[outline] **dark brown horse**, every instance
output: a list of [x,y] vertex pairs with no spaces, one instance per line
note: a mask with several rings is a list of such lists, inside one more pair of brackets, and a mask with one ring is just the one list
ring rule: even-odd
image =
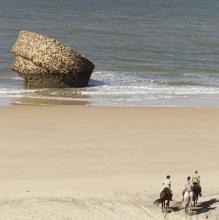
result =
[[201,192],[201,187],[197,184],[193,183],[193,198],[194,206],[197,204],[199,195]]
[[161,192],[160,194],[160,198],[154,201],[154,204],[160,204],[161,202],[162,206],[162,213],[164,210],[167,211],[169,207],[169,203],[171,199],[171,193],[169,189],[168,188],[164,188]]

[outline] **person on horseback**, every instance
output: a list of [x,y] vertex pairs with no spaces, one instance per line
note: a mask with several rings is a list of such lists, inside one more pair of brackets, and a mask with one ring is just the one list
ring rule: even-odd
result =
[[200,180],[200,176],[198,174],[198,170],[196,170],[193,175],[192,179],[193,185],[198,187],[199,189],[199,196],[202,196],[201,191]]
[[183,199],[185,206],[185,212],[191,215],[192,211],[191,209],[192,205],[193,197],[194,194],[193,189],[193,184],[191,180],[191,178],[192,177],[188,176],[184,186],[185,186],[185,188],[183,192]]
[[171,196],[170,201],[172,201],[173,191],[172,193],[171,184],[170,175],[167,175],[165,180],[163,182],[164,189],[168,190],[169,191]]
[[193,189],[193,181],[192,183],[191,178],[192,177],[188,176],[186,181],[185,184],[185,189],[189,191],[192,191]]
[[186,191],[191,192],[193,191],[193,184],[191,180],[191,178],[192,177],[188,176],[184,186],[185,187],[183,191],[183,197],[184,199],[184,195]]

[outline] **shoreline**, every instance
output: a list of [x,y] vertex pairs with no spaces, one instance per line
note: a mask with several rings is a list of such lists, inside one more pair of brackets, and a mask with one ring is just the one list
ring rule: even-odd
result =
[[112,105],[98,105],[92,104],[87,100],[78,99],[72,100],[53,99],[35,98],[21,97],[23,98],[17,98],[16,101],[12,101],[12,100],[8,102],[4,105],[0,105],[0,109],[3,108],[8,108],[17,106],[21,106],[38,107],[36,106],[43,107],[41,106],[50,107],[59,107],[63,106],[70,107],[77,106],[95,108],[122,108],[127,109],[125,108],[135,109],[139,109],[156,108],[160,109],[171,108],[194,109],[219,109],[219,106],[192,106],[164,105],[141,105]]
[[8,97],[3,94],[0,98],[0,107],[7,107],[13,105],[40,105],[38,106],[47,105],[81,105],[99,107],[117,107],[121,108],[124,107],[128,107],[133,108],[131,107],[140,108],[144,107],[147,108],[153,107],[160,108],[170,107],[172,108],[176,107],[189,108],[219,108],[217,96],[213,97],[209,97],[209,99],[200,96],[192,96],[184,97],[179,96],[178,98],[160,99],[155,98],[154,100],[140,100],[136,101],[131,99],[133,98],[127,99],[121,96],[121,99],[117,99],[118,97],[114,99],[112,97],[104,96],[102,98],[95,95],[94,96],[84,95],[73,94],[73,96],[53,96],[51,91],[48,93],[51,95],[46,96],[36,96],[32,95],[28,96],[22,96],[16,95],[18,91],[14,93],[10,93]]

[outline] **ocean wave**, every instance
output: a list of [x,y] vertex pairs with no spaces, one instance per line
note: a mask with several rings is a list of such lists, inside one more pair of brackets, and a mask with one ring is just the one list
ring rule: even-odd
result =
[[97,90],[89,90],[81,91],[82,96],[83,95],[128,95],[149,94],[163,94],[187,95],[212,94],[219,94],[219,88],[198,87],[194,87],[188,86],[183,87],[163,86],[157,87],[159,86],[153,86],[149,85],[151,86],[104,86]]
[[2,79],[7,80],[11,80],[9,81],[14,80],[24,81],[24,79],[20,77],[16,76],[6,76],[8,77],[4,76],[0,76],[0,81]]
[[[53,88],[41,89],[25,89],[22,84],[19,85],[11,83],[1,85],[4,88],[0,88],[0,97],[7,98],[20,98],[22,97],[36,99],[74,101],[88,101],[91,105],[114,106],[140,106],[157,105],[168,106],[183,105],[181,106],[190,105],[199,105],[199,103],[206,105],[211,102],[214,106],[218,106],[219,94],[219,87],[213,86],[201,86],[192,82],[191,83],[181,82],[181,78],[176,79],[174,74],[171,85],[170,81],[170,77],[162,74],[139,73],[127,72],[103,71],[97,71],[93,73],[88,87],[82,88],[73,88],[57,89]],[[13,80],[20,80],[20,77],[12,77]],[[189,78],[189,73],[186,77]],[[194,79],[197,76],[193,75]]]

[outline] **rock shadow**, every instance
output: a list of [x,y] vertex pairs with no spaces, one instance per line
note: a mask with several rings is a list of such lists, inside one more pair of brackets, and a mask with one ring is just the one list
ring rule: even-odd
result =
[[89,87],[96,87],[105,85],[107,84],[102,81],[98,80],[90,79],[88,86]]

